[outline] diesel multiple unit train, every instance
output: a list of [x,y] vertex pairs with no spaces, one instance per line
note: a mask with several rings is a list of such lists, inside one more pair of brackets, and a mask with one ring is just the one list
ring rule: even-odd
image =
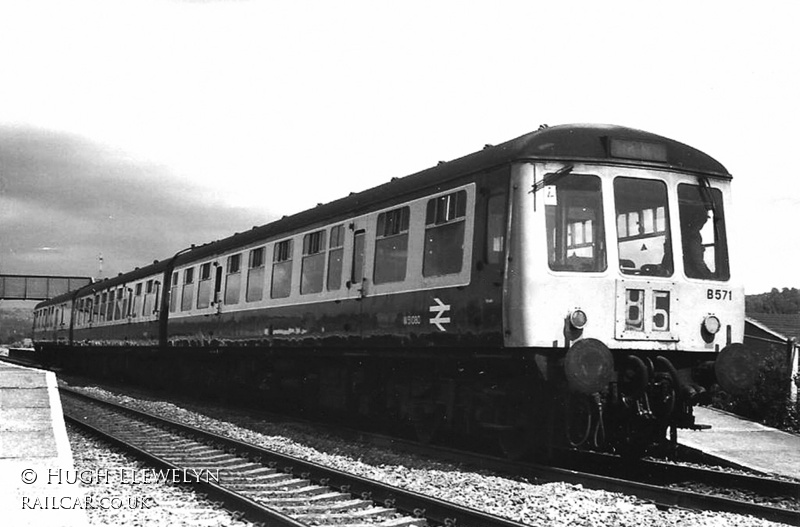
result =
[[730,209],[730,175],[720,163],[694,148],[644,131],[608,125],[550,126],[420,172],[217,241],[184,249],[171,257],[38,304],[35,310],[34,331],[36,351],[47,363],[66,370],[213,394],[265,405],[289,404],[315,415],[360,415],[371,422],[408,423],[424,440],[443,433],[496,439],[510,455],[554,445],[625,452],[674,441],[678,428],[697,428],[691,408],[706,401],[714,384],[728,391],[746,390],[754,383],[754,366],[743,344],[744,296],[729,261],[725,218]]

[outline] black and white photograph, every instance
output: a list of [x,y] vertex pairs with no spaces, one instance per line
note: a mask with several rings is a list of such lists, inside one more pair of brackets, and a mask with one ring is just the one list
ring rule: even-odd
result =
[[481,1],[245,0],[0,0],[0,500],[2,523],[15,526],[366,527],[677,526],[771,527],[800,524],[800,177],[792,166],[800,136],[800,4],[793,2]]

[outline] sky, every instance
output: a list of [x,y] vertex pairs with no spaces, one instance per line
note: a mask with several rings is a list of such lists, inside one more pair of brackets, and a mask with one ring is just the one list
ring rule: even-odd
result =
[[493,1],[302,1],[0,0],[0,244],[0,274],[113,275],[169,256],[193,243],[205,243],[412,173],[537,129],[541,124],[608,123],[642,129],[689,144],[718,159],[734,175],[733,210],[727,211],[733,270],[750,294],[799,286],[800,238],[796,231],[800,201],[800,175],[794,165],[800,118],[800,2]]

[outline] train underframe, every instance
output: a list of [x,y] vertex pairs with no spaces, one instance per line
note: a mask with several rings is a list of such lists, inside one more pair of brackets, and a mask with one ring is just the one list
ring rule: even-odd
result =
[[273,410],[291,410],[301,415],[389,429],[393,433],[411,430],[421,441],[435,441],[437,437],[493,443],[512,459],[529,454],[548,456],[556,448],[576,448],[639,454],[656,449],[663,451],[674,447],[677,428],[698,428],[691,413],[694,404],[705,402],[707,392],[695,379],[703,380],[708,364],[680,353],[666,354],[622,353],[614,355],[614,377],[605,389],[586,394],[571,390],[563,372],[564,354],[550,350],[463,350],[455,351],[402,349],[368,353],[361,350],[280,349],[251,346],[224,348],[194,347],[169,347],[165,353],[156,348],[134,348],[123,346],[66,348],[52,345],[38,351],[50,365],[85,376],[123,382]]

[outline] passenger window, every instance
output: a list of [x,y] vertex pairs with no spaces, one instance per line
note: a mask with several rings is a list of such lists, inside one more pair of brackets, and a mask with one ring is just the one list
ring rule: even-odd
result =
[[429,200],[427,204],[425,240],[423,263],[423,276],[428,277],[459,273],[463,265],[465,223],[467,195],[465,189],[457,192]]
[[203,309],[209,307],[211,299],[212,288],[211,273],[211,262],[200,265],[200,279],[198,287],[197,309]]
[[284,298],[289,297],[291,290],[292,268],[292,240],[290,239],[274,244],[272,277],[271,298]]
[[250,251],[249,258],[249,269],[247,282],[246,299],[247,302],[259,301],[263,299],[263,294],[265,271],[265,257],[264,259],[265,248],[261,247]]
[[135,286],[134,294],[131,307],[131,317],[135,318],[139,317],[140,307],[142,303],[143,283],[139,282]]
[[600,272],[606,270],[606,255],[602,205],[601,182],[597,176],[569,174],[558,179],[556,183],[545,187],[544,192],[549,266],[553,271]]
[[123,288],[118,288],[115,293],[112,293],[112,296],[116,295],[116,299],[114,303],[113,316],[114,320],[119,320],[122,314],[123,292]]
[[142,316],[147,316],[153,314],[155,308],[153,295],[154,289],[154,281],[155,280],[151,279],[146,281],[145,287],[145,291],[143,304],[142,311]]
[[178,301],[178,286],[179,276],[177,272],[173,272],[171,279],[171,286],[169,292],[169,311],[174,313],[177,309]]
[[194,290],[194,268],[189,268],[184,270],[184,280],[182,292],[181,307],[181,311],[187,311],[191,309]]
[[239,254],[228,256],[226,270],[227,268],[226,284],[224,302],[227,306],[239,303],[241,281],[240,264],[241,255]]
[[405,279],[406,273],[408,246],[408,236],[410,208],[407,206],[379,214],[377,223],[374,272],[374,280],[376,284],[401,281]]
[[328,262],[327,285],[327,289],[331,291],[340,289],[341,283],[343,265],[344,237],[344,226],[340,225],[331,228],[330,236]]
[[132,296],[133,289],[126,286],[121,290],[123,296],[122,300],[122,304],[121,317],[126,319],[129,315],[129,308]]
[[111,321],[113,320],[115,300],[115,293],[112,289],[108,294],[106,306],[106,320]]
[[303,237],[303,254],[301,274],[300,294],[309,294],[321,292],[323,287],[323,282],[325,259],[325,230],[307,234]]

